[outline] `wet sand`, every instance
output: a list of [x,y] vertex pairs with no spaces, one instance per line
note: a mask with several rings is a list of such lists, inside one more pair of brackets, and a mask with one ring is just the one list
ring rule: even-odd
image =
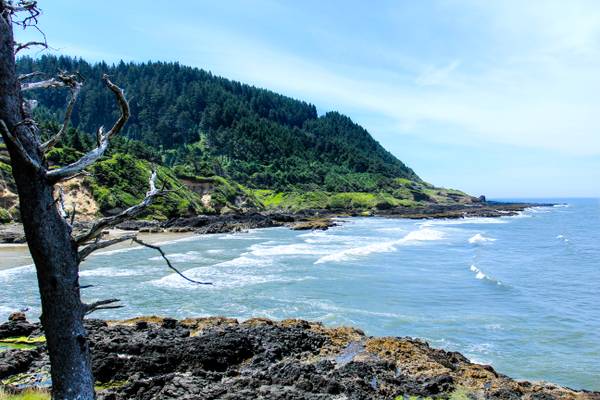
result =
[[[32,264],[32,260],[28,249],[27,244],[0,244],[0,270],[3,270]],[[144,241],[151,244],[186,238],[195,235],[192,233],[138,233],[138,237]],[[98,251],[99,252],[110,251],[122,248],[132,247],[137,247],[140,245],[126,241]],[[132,233],[127,231],[111,230],[111,236]]]

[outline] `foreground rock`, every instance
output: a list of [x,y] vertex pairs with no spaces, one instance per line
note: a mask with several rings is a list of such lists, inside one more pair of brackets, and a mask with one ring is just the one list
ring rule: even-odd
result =
[[[409,338],[378,338],[365,336],[361,331],[350,328],[325,328],[320,324],[298,320],[272,321],[264,319],[253,319],[240,323],[233,319],[219,317],[180,320],[151,317],[118,322],[92,320],[87,323],[93,355],[94,374],[100,385],[99,398],[107,400],[134,399],[377,399],[401,399],[405,396],[464,399],[600,399],[600,393],[580,392],[545,383],[518,382],[498,373],[489,366],[473,364],[460,354],[431,348],[425,342]],[[28,377],[38,382],[47,382],[48,360],[43,347],[32,350],[11,350],[0,353],[0,378],[14,389],[20,380],[9,378],[16,376],[27,382]],[[5,326],[25,322],[13,321],[0,326],[0,332],[14,331]]]

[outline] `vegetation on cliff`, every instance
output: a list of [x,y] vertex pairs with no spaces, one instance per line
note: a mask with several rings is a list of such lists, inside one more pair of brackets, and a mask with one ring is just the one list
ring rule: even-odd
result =
[[[414,207],[429,203],[449,204],[471,202],[473,198],[461,192],[437,188],[422,181],[415,173],[376,142],[366,130],[335,111],[318,116],[315,106],[262,89],[214,76],[210,72],[173,63],[152,62],[148,63],[91,64],[83,60],[66,57],[45,56],[35,59],[24,57],[17,62],[21,73],[37,71],[50,74],[58,70],[77,71],[87,79],[73,112],[72,125],[59,145],[46,155],[50,163],[58,167],[73,162],[96,145],[93,133],[99,126],[106,125],[118,113],[98,78],[105,72],[124,87],[130,99],[131,117],[121,137],[115,137],[105,158],[89,169],[90,176],[64,187],[65,192],[88,192],[95,203],[90,209],[104,215],[115,213],[140,201],[145,195],[148,177],[153,166],[158,166],[159,183],[170,192],[151,208],[150,218],[162,220],[172,217],[256,210],[280,209],[294,212],[307,209],[381,210],[401,206]],[[60,128],[57,123],[63,116],[65,103],[64,92],[51,89],[36,94],[35,118],[41,122],[41,135],[45,139]],[[0,161],[0,223],[18,217],[9,166]]]

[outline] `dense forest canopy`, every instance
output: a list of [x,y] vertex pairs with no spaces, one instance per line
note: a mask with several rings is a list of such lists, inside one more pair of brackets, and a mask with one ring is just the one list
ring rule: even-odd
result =
[[[93,145],[93,134],[101,125],[108,126],[118,113],[108,91],[102,85],[101,76],[105,72],[124,89],[130,102],[131,117],[123,132],[124,138],[115,143],[116,148],[147,160],[173,167],[179,176],[226,176],[250,187],[283,190],[321,189],[335,192],[384,190],[398,178],[422,182],[415,173],[382,147],[366,130],[342,114],[331,111],[319,117],[314,105],[248,85],[215,76],[206,71],[173,63],[155,62],[143,63],[91,64],[83,60],[67,57],[43,56],[36,59],[25,57],[17,61],[20,74],[38,71],[51,75],[61,70],[80,73],[86,80],[72,117],[73,125],[77,130],[69,139],[68,145],[83,149]],[[34,93],[37,101],[36,116],[41,121],[60,120],[65,108],[65,92],[56,89]]]

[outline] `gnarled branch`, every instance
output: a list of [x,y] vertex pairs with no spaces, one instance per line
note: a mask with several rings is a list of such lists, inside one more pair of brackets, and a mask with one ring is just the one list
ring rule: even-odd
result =
[[47,151],[56,145],[66,131],[68,127],[73,109],[82,86],[82,83],[75,79],[73,79],[66,82],[66,85],[70,87],[71,94],[66,108],[64,117],[63,124],[58,132],[52,137],[41,145],[42,151],[46,152]]
[[87,257],[95,251],[129,240],[132,240],[137,236],[134,234],[130,235],[125,235],[117,238],[100,241],[98,240],[89,244],[78,252],[80,262],[84,261]]
[[35,71],[35,72],[28,73],[26,74],[22,74],[18,76],[18,80],[19,82],[36,76],[44,75],[44,73],[39,71]]
[[156,182],[157,174],[155,170],[149,179],[150,191],[146,193],[146,196],[142,202],[127,209],[117,215],[103,218],[94,223],[88,232],[78,236],[75,240],[78,245],[81,245],[89,242],[99,236],[104,229],[112,227],[124,221],[132,218],[138,215],[143,211],[154,201],[155,198],[163,193],[156,189],[155,180]]
[[18,138],[12,134],[8,128],[3,120],[0,120],[0,129],[2,132],[3,136],[7,138],[16,148],[20,155],[24,160],[28,164],[35,169],[38,170],[42,168],[40,164],[32,158]]
[[22,50],[27,49],[32,46],[41,46],[45,48],[46,49],[48,49],[48,45],[46,42],[34,41],[29,41],[31,42],[23,43],[16,43],[15,46],[15,54]]
[[103,80],[110,90],[114,93],[121,110],[121,115],[110,130],[105,133],[101,127],[98,132],[98,147],[90,151],[77,161],[64,167],[57,169],[48,171],[46,175],[50,182],[57,182],[61,180],[67,179],[78,173],[88,166],[92,164],[102,156],[108,147],[110,138],[121,130],[129,117],[129,106],[122,90],[111,82],[105,74]]
[[171,269],[180,276],[186,280],[192,283],[203,285],[212,285],[212,282],[204,282],[193,280],[186,276],[173,266],[162,249],[158,246],[146,243],[136,237],[135,236],[132,240],[137,243],[141,245],[158,251],[167,264],[170,269]]
[[21,83],[21,91],[25,91],[39,89],[57,88],[67,86],[59,79],[55,77],[49,79],[41,81]]
[[105,300],[101,300],[88,304],[83,304],[86,315],[98,310],[123,308],[123,305],[110,305],[120,301],[119,299],[109,299]]

